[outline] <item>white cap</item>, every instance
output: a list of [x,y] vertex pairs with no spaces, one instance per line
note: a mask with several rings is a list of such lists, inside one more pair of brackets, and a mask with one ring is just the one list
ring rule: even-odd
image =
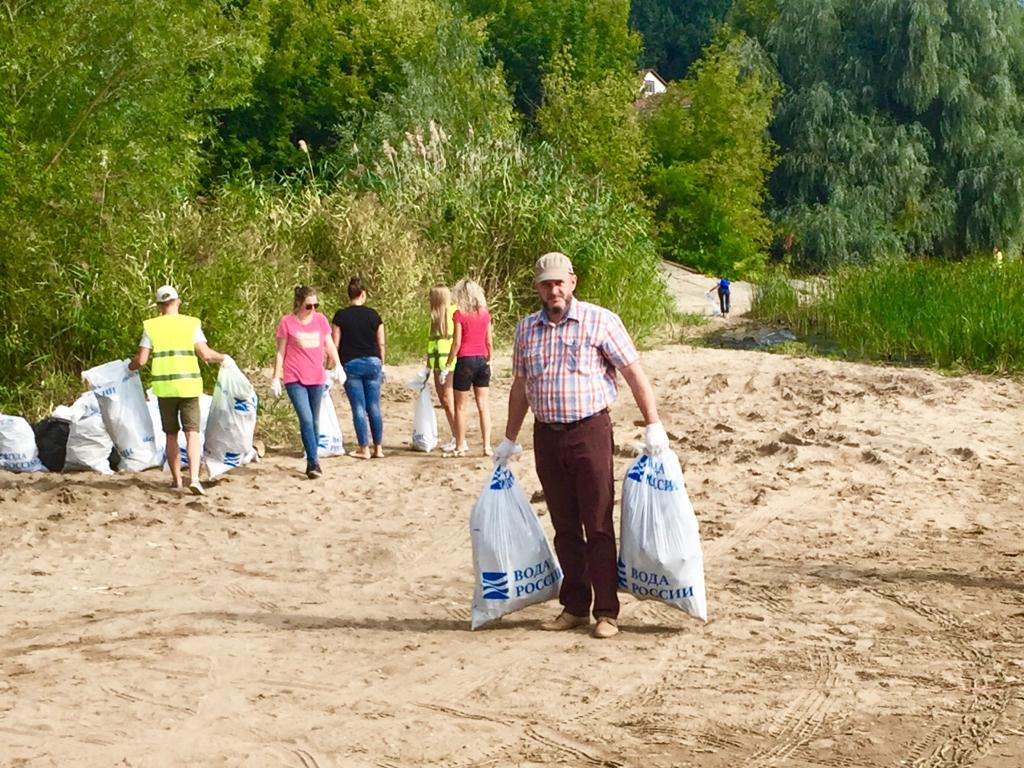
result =
[[177,291],[172,285],[165,285],[156,290],[156,304],[163,304],[175,300],[179,298]]

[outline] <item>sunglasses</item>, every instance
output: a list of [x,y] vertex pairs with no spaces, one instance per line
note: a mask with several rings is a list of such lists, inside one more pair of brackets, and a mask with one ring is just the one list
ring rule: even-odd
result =
[[318,302],[316,303],[306,303],[305,305],[305,309],[309,310],[316,309],[320,306]]

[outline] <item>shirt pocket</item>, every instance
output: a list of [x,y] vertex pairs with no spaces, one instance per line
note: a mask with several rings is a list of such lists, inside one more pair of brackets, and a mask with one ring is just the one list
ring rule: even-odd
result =
[[585,375],[592,374],[596,368],[596,350],[579,337],[567,337],[561,341],[563,357],[568,372]]

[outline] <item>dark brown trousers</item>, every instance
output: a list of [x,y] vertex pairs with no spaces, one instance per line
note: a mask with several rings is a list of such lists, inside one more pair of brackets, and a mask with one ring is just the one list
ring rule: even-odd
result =
[[594,617],[617,617],[620,608],[617,592],[616,541],[612,512],[614,503],[613,438],[610,417],[605,410],[567,429],[535,422],[534,439],[536,467],[555,531],[554,545],[564,576],[559,600],[568,613],[580,616],[590,615],[592,602]]

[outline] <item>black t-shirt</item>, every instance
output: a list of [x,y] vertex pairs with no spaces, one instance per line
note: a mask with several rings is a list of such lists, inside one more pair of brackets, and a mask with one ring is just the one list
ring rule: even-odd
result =
[[381,357],[377,338],[377,330],[383,323],[378,313],[370,307],[352,305],[336,311],[331,323],[341,328],[341,338],[339,346],[339,353],[342,364],[361,357]]

